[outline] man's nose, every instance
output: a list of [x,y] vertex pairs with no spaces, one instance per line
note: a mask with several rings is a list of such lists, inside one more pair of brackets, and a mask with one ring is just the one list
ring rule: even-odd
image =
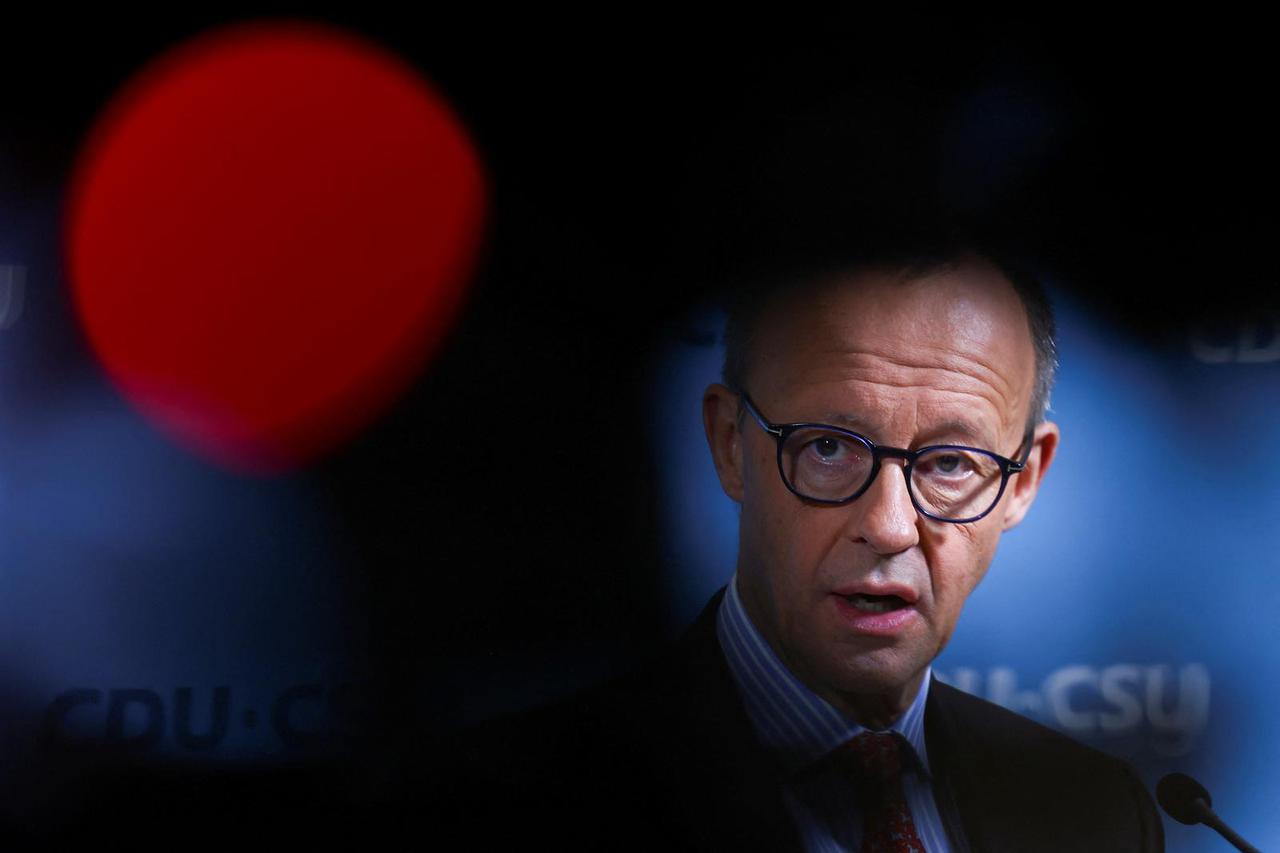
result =
[[902,551],[919,542],[918,527],[919,516],[911,500],[905,473],[905,460],[892,458],[883,459],[874,481],[861,496],[852,503],[848,535],[855,541],[865,541],[877,554],[890,554]]

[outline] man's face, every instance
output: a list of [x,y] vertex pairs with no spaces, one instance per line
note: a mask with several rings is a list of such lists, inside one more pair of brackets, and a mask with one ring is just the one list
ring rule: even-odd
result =
[[[704,417],[723,486],[741,504],[739,588],[749,615],[781,658],[806,684],[840,708],[866,710],[865,698],[879,695],[895,712],[913,696],[925,668],[949,641],[965,600],[985,574],[1002,531],[1022,519],[1056,445],[1056,426],[1040,425],[1026,471],[1013,476],[998,506],[980,521],[963,525],[920,517],[910,501],[902,460],[886,458],[875,480],[857,500],[842,506],[815,505],[787,490],[776,465],[776,442],[748,416],[737,419],[737,398],[721,386],[711,386],[704,400]],[[884,445],[914,449],[929,444],[965,444],[1016,458],[1023,435],[1034,382],[1034,352],[1024,311],[1015,290],[994,269],[975,261],[914,280],[896,281],[894,273],[862,273],[802,292],[770,310],[759,328],[746,390],[765,417],[775,422],[820,422],[843,426]],[[894,613],[872,617],[852,603],[860,595],[893,595]]]

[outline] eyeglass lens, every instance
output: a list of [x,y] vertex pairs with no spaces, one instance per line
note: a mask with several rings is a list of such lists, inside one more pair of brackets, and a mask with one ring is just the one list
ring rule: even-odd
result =
[[[872,474],[873,456],[871,447],[846,434],[813,428],[802,428],[789,433],[782,447],[783,475],[797,492],[812,499],[841,502],[862,490]],[[986,453],[942,447],[919,456],[912,468],[911,485],[917,503],[929,513],[944,519],[965,519],[985,513],[998,498],[1002,481],[1001,465]]]

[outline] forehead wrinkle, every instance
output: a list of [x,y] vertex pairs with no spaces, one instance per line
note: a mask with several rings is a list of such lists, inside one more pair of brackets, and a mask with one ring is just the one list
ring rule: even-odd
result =
[[942,391],[946,393],[965,397],[969,397],[994,406],[994,402],[991,397],[974,391],[955,389],[941,389],[929,384],[905,384],[855,377],[850,378],[860,383],[885,387],[897,390],[920,390],[932,392]]
[[[910,361],[897,355],[870,350],[851,352],[847,350],[830,350],[831,354],[842,358],[853,368],[854,378],[875,384],[903,388],[945,391],[975,396],[994,404],[1002,420],[1011,419],[1016,420],[1021,396],[1011,382],[996,369],[976,356],[940,346],[927,347],[962,362],[965,367],[976,368],[977,375],[958,368],[935,363]],[[947,388],[931,382],[922,382],[914,377],[906,377],[903,381],[870,379],[859,375],[863,370],[881,372],[886,364],[908,373],[923,371],[927,374],[939,373],[959,379],[964,388]]]
[[[869,383],[907,389],[919,389],[951,392],[976,396],[995,404],[999,408],[1001,403],[1008,409],[1016,408],[1016,395],[1008,382],[990,370],[984,371],[986,375],[978,377],[959,369],[933,364],[912,364],[891,359],[881,359],[900,369],[892,375],[878,379],[862,375],[869,372],[878,375],[884,374],[883,365],[862,363],[866,360],[853,355],[848,378]],[[957,380],[960,387],[946,387],[952,383],[940,384],[909,375],[913,373],[938,374]],[[903,374],[901,381],[896,374]]]
[[938,353],[947,359],[961,361],[967,366],[975,367],[980,376],[970,376],[962,370],[926,360],[914,361],[895,353],[880,351],[871,348],[855,351],[834,349],[830,352],[841,354],[856,361],[866,358],[873,358],[897,367],[912,370],[940,370],[960,374],[972,379],[983,381],[995,388],[998,394],[1006,400],[1017,396],[1012,384],[1007,377],[977,354],[942,345],[932,344],[917,345],[916,350],[926,350]]
[[[1008,407],[1020,412],[1018,378],[1024,367],[1020,352],[1034,360],[1034,349],[1013,342],[1006,334],[1011,323],[1025,328],[1025,312],[1016,298],[1003,300],[1004,305],[989,305],[989,296],[958,291],[945,273],[920,279],[908,287],[924,293],[929,290],[935,310],[896,310],[897,300],[905,295],[899,286],[891,289],[889,297],[875,298],[860,307],[850,303],[859,296],[834,288],[823,290],[809,307],[816,330],[809,343],[838,358],[867,356],[905,369],[945,369],[949,361],[972,367],[977,379],[987,382]],[[1012,295],[1011,287],[1001,279],[1001,289]],[[1025,344],[1032,345],[1028,329]],[[940,287],[946,298],[937,298]],[[1035,369],[1030,370],[1033,386]]]

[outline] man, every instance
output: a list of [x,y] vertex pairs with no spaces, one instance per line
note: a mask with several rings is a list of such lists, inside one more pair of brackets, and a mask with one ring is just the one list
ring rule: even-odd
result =
[[[975,253],[956,250],[943,263],[871,265],[818,278],[786,296],[749,307],[732,319],[724,385],[711,385],[704,397],[704,423],[722,487],[742,507],[738,570],[717,616],[720,642],[756,730],[789,770],[799,771],[867,728],[899,730],[909,753],[903,787],[914,821],[911,836],[929,840],[928,849],[989,848],[1002,838],[1045,849],[1064,843],[1071,849],[1159,849],[1163,838],[1149,796],[1128,770],[1023,720],[930,680],[930,664],[951,637],[964,602],[988,569],[1001,534],[1023,519],[1055,454],[1060,430],[1044,419],[1054,362],[1051,320],[1042,293],[1020,277],[1021,293],[999,268]],[[841,792],[840,773],[782,784],[787,803],[812,849],[835,842],[854,850],[865,826],[831,811],[830,796]],[[835,424],[835,428],[777,426],[773,422]],[[953,780],[939,780],[944,757]]]
[[479,766],[504,768],[488,780],[489,794],[529,832],[548,831],[568,846],[742,850],[1163,850],[1162,828],[1147,792],[1127,765],[931,678],[930,664],[950,639],[964,602],[986,573],[1001,534],[1024,518],[1055,455],[1060,430],[1044,418],[1054,365],[1052,317],[1038,287],[963,245],[937,251],[873,254],[752,293],[732,311],[726,338],[725,384],[711,384],[702,400],[705,432],[722,488],[741,508],[737,572],[670,653],[638,674],[547,711],[526,727],[493,729],[476,755]]

